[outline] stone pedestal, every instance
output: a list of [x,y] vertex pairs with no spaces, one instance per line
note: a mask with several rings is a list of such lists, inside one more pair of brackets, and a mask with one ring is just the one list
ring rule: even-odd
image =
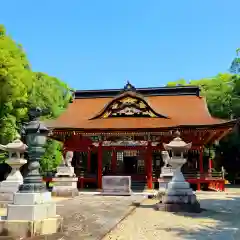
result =
[[56,203],[51,200],[51,193],[49,192],[37,193],[21,193],[19,192],[14,194],[13,204],[8,204],[7,220],[31,220],[29,221],[43,220],[48,218],[52,218],[56,217]]
[[79,195],[79,194],[77,186],[78,178],[75,177],[74,168],[70,166],[69,166],[62,165],[57,168],[57,172],[55,176],[55,178],[53,178],[53,183],[54,185],[52,190],[52,194],[53,196],[70,197],[74,197]]
[[65,176],[67,177],[57,177],[53,178],[53,183],[52,196],[70,197],[74,197],[79,195],[79,194],[77,186],[78,178],[74,177],[69,177]]
[[34,193],[24,193],[18,192],[14,194],[14,195],[12,204],[8,204],[7,211],[7,215],[5,219],[0,220],[0,233],[3,236],[11,236],[24,238],[38,235],[55,233],[62,230],[62,222],[63,220],[60,216],[56,215],[56,203],[52,201],[50,192]]
[[103,176],[102,179],[102,194],[105,195],[116,195],[127,196],[131,195],[132,192],[131,187],[131,177],[129,176]]
[[13,196],[19,189],[19,187],[22,183],[23,185],[23,178],[19,170],[21,166],[25,164],[28,161],[24,159],[14,158],[12,158],[7,161],[7,164],[11,165],[12,170],[11,172],[8,176],[6,180],[1,182],[0,185],[0,202],[1,204],[5,204],[13,202]]
[[195,213],[201,212],[200,204],[197,200],[196,196],[190,187],[189,183],[185,181],[185,180],[182,173],[181,172],[180,168],[177,168],[174,173],[174,175],[172,179],[168,184],[167,188],[163,195],[162,195],[160,203],[155,206],[159,210],[163,210],[171,212],[197,212]]
[[74,167],[68,166],[62,166],[64,165],[57,167],[57,174],[56,172],[55,177],[74,177],[75,175],[74,171]]
[[164,166],[165,167],[162,167],[160,176],[159,181],[159,191],[162,192],[166,191],[168,184],[171,180],[173,176],[173,173],[172,168]]

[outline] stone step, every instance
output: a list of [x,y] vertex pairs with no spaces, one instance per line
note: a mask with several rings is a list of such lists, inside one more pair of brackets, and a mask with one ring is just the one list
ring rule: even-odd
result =
[[143,191],[147,189],[147,183],[144,181],[132,181],[131,186],[131,188],[134,192],[134,190]]

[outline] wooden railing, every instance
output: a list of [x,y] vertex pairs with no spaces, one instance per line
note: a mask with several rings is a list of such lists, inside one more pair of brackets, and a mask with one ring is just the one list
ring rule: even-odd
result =
[[224,174],[222,172],[218,172],[204,173],[194,172],[196,173],[185,173],[183,174],[186,180],[187,179],[200,179],[213,180],[222,179],[223,181],[224,177]]
[[[183,173],[184,176],[186,180],[191,179],[198,179],[215,180],[219,180],[217,179],[223,180],[224,178],[224,173],[220,172],[207,172],[203,173],[197,172],[186,172],[188,173]],[[158,177],[154,171],[152,177],[155,178],[159,178],[159,175]],[[172,171],[172,170],[170,167],[168,170],[168,173],[171,173]]]

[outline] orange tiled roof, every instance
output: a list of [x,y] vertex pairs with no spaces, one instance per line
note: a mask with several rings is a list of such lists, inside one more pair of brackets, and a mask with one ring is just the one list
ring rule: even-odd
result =
[[161,94],[156,96],[153,94],[149,94],[143,98],[153,110],[163,116],[167,116],[167,118],[163,117],[127,117],[93,118],[99,115],[99,113],[104,112],[104,109],[117,97],[98,97],[94,96],[78,98],[71,103],[68,108],[57,120],[54,121],[49,125],[55,128],[72,128],[89,130],[93,129],[106,130],[120,129],[118,130],[129,129],[142,129],[165,128],[172,128],[180,126],[191,126],[216,125],[228,122],[223,120],[217,119],[212,117],[209,112],[204,98],[200,97],[196,94],[177,94],[167,95]]

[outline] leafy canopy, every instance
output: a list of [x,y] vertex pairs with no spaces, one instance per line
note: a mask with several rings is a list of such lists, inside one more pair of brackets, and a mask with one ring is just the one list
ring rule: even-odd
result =
[[[232,69],[231,73],[221,73],[213,77],[209,78],[205,78],[198,80],[192,80],[188,81],[181,79],[175,82],[171,82],[166,85],[170,86],[185,85],[190,85],[199,86],[201,90],[201,95],[206,98],[207,103],[209,111],[213,117],[224,118],[226,119],[239,118],[240,116],[240,60],[237,56],[233,61],[231,65]],[[218,171],[220,170],[222,165],[227,170],[229,178],[239,172],[240,166],[240,138],[239,133],[235,131],[234,133],[229,134],[220,142],[218,146],[211,146],[210,150],[215,152],[211,155],[214,156],[214,164]],[[239,48],[236,53],[240,52]]]
[[[1,91],[0,98],[0,143],[5,144],[14,140],[16,133],[25,122],[28,121],[28,117],[27,113],[29,108],[38,106],[42,108],[47,108],[49,112],[48,116],[45,118],[56,118],[67,106],[71,98],[71,90],[68,85],[55,77],[50,76],[44,73],[32,71],[26,55],[21,45],[15,42],[7,33],[3,25],[0,25],[0,87]],[[46,151],[42,161],[41,162],[41,167],[43,171],[47,170],[51,170],[57,166],[61,160],[61,144],[53,140],[48,140],[46,146]],[[4,154],[0,154],[0,160],[4,158]]]

